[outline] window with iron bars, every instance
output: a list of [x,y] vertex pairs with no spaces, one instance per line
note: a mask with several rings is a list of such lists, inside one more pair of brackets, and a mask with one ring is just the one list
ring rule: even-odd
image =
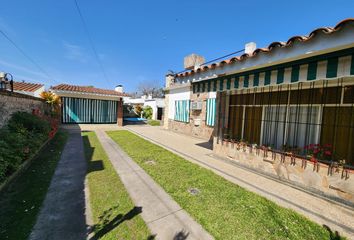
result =
[[241,141],[251,144],[255,144],[269,147],[273,149],[305,156],[313,154],[320,160],[336,161],[343,160],[348,164],[354,165],[354,80],[341,78],[336,80],[326,80],[265,87],[241,90],[229,96],[228,119],[227,127],[224,131],[224,137],[237,141]]

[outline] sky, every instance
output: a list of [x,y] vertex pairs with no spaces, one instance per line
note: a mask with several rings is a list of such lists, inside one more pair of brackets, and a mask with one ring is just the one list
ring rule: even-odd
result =
[[245,43],[253,41],[260,47],[264,47],[275,41],[285,41],[295,35],[306,35],[316,28],[324,26],[333,26],[343,19],[354,17],[354,0],[313,0],[281,1],[183,0],[139,0],[134,1],[102,0],[77,0],[98,57],[97,59],[76,7],[74,0],[17,0],[1,1],[0,30],[7,34],[36,64],[24,57],[7,39],[0,35],[0,71],[11,73],[17,81],[24,80],[30,82],[43,83],[48,87],[63,83],[86,86],[90,85],[101,88],[112,89],[119,84],[123,84],[125,92],[135,92],[139,83],[148,82],[163,86],[166,72],[170,70],[177,72],[183,70],[183,58],[192,53],[201,55],[210,60],[244,48]]

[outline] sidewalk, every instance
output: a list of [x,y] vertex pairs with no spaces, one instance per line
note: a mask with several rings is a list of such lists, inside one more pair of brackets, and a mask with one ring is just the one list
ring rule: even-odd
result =
[[295,210],[312,220],[322,225],[324,224],[330,227],[333,231],[337,230],[343,235],[350,237],[354,239],[354,209],[344,205],[333,202],[290,186],[239,167],[227,162],[211,156],[213,151],[207,148],[207,144],[202,140],[168,131],[158,127],[153,127],[152,126],[126,126],[125,129],[129,130],[183,157],[188,160],[211,170],[217,174],[234,183],[277,203],[278,205]]
[[156,239],[200,239],[204,240],[213,239],[202,227],[189,216],[187,212],[180,207],[147,173],[118,147],[119,146],[102,130],[95,130],[97,136],[105,151],[126,188],[135,205],[142,208],[142,217],[150,229],[153,235],[156,235]]
[[85,190],[86,161],[84,157],[83,145],[80,131],[71,130],[60,160],[58,164],[45,199],[35,225],[29,238],[31,240],[63,240],[61,239],[71,240],[86,239],[87,231],[87,220],[85,216]]

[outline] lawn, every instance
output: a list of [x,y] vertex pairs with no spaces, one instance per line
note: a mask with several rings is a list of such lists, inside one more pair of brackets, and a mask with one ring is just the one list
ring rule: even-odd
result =
[[94,225],[94,235],[92,239],[152,239],[149,231],[145,223],[139,215],[141,210],[135,207],[130,198],[124,186],[109,160],[94,132],[82,132],[84,142],[85,154],[88,163],[88,173],[87,178],[88,180],[90,204],[92,212]]
[[148,120],[147,123],[148,124],[152,126],[160,126],[160,121],[156,120]]
[[[111,138],[157,182],[196,220],[210,233],[217,239],[330,239],[330,234],[326,229],[292,210],[281,207],[263,197],[248,191],[232,183],[217,175],[211,171],[192,163],[165,149],[139,137],[128,131],[112,131],[108,133]],[[189,192],[193,187],[199,194],[194,195]],[[154,160],[156,164],[147,164],[144,162]]]
[[21,239],[27,239],[34,225],[41,206],[44,200],[56,167],[67,139],[67,133],[59,131],[49,144],[42,149],[26,171],[12,182],[4,191],[0,193],[0,239],[12,239],[16,240]]

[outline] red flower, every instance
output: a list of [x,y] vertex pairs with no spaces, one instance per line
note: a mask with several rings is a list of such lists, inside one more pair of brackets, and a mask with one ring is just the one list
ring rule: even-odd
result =
[[332,155],[331,151],[328,151],[328,150],[324,152],[326,154],[324,155],[331,156]]

